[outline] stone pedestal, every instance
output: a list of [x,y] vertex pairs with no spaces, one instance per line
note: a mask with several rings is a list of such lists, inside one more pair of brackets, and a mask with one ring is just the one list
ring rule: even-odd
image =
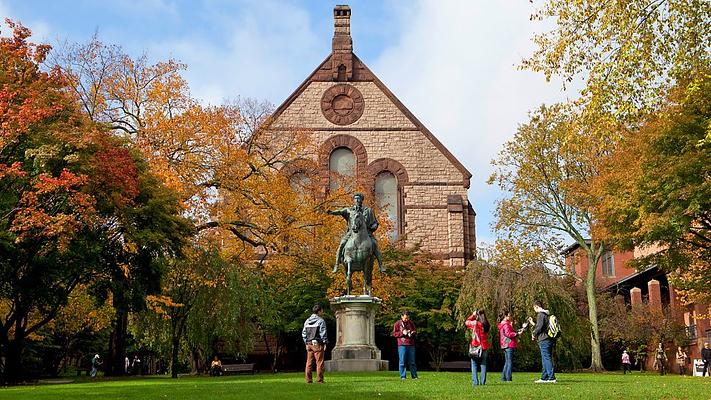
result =
[[336,317],[336,333],[335,337],[336,343],[332,353],[331,359],[325,362],[326,371],[381,371],[388,370],[388,360],[381,360],[381,351],[375,346],[375,314],[381,302],[379,298],[368,296],[344,296],[332,298],[330,302]]

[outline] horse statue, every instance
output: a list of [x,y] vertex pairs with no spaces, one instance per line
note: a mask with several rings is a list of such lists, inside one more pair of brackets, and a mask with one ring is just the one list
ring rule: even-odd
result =
[[352,234],[346,242],[343,251],[343,263],[345,266],[347,289],[347,294],[350,295],[352,290],[352,278],[353,272],[359,271],[363,272],[364,281],[363,294],[370,296],[372,289],[372,275],[374,260],[373,242],[368,233],[363,212],[357,212],[352,215],[349,223]]
[[374,263],[377,259],[381,273],[384,270],[377,243],[372,234],[379,226],[372,209],[363,205],[364,196],[357,192],[353,197],[355,201],[355,206],[327,212],[332,215],[340,215],[348,221],[348,230],[341,240],[336,257],[336,264],[332,272],[337,272],[338,266],[342,263],[345,268],[347,287],[347,294],[350,295],[352,290],[352,278],[353,272],[362,271],[364,276],[364,285],[363,294],[372,296],[372,273]]

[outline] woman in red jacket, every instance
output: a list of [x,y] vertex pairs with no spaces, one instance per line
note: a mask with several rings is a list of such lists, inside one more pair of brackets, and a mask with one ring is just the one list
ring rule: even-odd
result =
[[514,350],[517,346],[517,341],[516,336],[519,334],[513,328],[511,320],[511,315],[509,311],[506,311],[501,314],[500,322],[498,325],[500,341],[500,348],[504,351],[505,357],[505,364],[502,371],[501,380],[504,381],[512,381],[512,376],[513,356]]
[[[469,316],[465,322],[466,327],[470,329],[472,338],[471,345],[474,346],[481,346],[482,350],[480,358],[471,358],[472,381],[474,386],[481,384],[483,386],[486,382],[486,372],[487,354],[490,347],[488,340],[488,333],[490,326],[483,309],[479,309]],[[481,372],[480,379],[477,379],[477,372],[480,367]]]

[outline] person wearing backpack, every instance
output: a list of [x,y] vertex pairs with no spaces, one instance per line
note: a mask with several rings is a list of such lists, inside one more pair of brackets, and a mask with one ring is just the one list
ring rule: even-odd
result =
[[[541,379],[535,381],[535,383],[557,383],[554,371],[554,367],[552,359],[552,353],[555,342],[555,338],[559,333],[559,328],[557,323],[557,319],[553,318],[554,323],[552,327],[550,323],[551,316],[549,311],[544,309],[541,301],[536,300],[533,304],[533,308],[536,313],[536,320],[532,336],[532,340],[537,340],[541,354],[542,368],[542,372]],[[534,324],[533,319],[529,316],[529,323]],[[551,333],[549,328],[553,328]]]
[[[490,347],[488,340],[488,333],[490,328],[490,324],[487,319],[484,310],[478,309],[467,318],[464,325],[471,330],[470,355],[473,386],[481,385],[485,385],[486,381],[487,359],[487,351]],[[476,349],[478,346],[480,349],[478,357],[472,353],[472,348]],[[480,379],[477,379],[477,374],[480,367],[481,372]]]

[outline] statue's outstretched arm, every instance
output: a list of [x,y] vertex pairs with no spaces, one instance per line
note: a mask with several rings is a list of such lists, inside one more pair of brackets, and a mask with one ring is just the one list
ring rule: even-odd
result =
[[328,214],[333,215],[340,215],[344,217],[348,217],[349,213],[347,208],[342,208],[344,209],[335,210],[331,210],[327,211]]

